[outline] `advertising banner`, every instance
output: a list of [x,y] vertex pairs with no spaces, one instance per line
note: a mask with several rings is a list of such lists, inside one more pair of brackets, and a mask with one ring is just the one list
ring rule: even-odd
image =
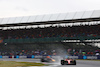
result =
[[39,59],[43,57],[39,55],[40,56],[34,56],[34,58]]
[[97,59],[97,56],[87,56],[87,59]]
[[27,58],[27,56],[19,56],[19,58]]
[[2,56],[2,58],[9,58],[9,56]]

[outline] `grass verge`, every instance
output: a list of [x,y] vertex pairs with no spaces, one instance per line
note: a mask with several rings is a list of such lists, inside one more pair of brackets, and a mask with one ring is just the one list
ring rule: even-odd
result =
[[49,66],[41,63],[29,62],[22,62],[10,61],[0,61],[0,67],[12,67],[23,66],[21,67],[26,66]]

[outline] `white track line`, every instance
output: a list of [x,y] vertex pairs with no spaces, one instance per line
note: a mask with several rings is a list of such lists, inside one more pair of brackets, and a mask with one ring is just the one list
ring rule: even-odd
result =
[[19,67],[56,67],[60,65],[51,65],[49,66],[16,66]]

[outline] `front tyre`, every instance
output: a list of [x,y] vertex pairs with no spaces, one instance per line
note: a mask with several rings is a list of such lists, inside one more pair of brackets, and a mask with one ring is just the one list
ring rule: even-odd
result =
[[61,65],[64,65],[64,60],[61,60]]

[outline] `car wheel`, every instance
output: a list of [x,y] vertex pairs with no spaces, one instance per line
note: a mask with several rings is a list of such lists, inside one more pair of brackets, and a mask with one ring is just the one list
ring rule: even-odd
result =
[[44,62],[43,58],[42,60],[41,58],[41,62]]
[[61,60],[61,65],[64,65],[64,60]]
[[74,65],[76,65],[76,61],[74,59]]

